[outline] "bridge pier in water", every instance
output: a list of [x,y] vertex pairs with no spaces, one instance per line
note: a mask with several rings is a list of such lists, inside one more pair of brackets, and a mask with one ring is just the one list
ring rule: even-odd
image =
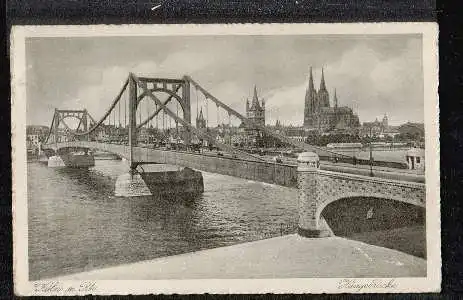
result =
[[44,157],[39,160],[47,163],[48,167],[58,167],[81,168],[87,168],[95,166],[95,160],[92,154],[88,153],[88,149],[84,149],[79,153],[75,153],[71,151],[64,151],[56,153],[50,156],[46,160]]
[[121,175],[117,178],[115,190],[115,195],[125,197],[147,196],[151,195],[165,197],[167,198],[179,196],[194,196],[204,192],[204,186],[202,173],[189,168],[183,168],[182,170],[172,171],[148,171],[144,170],[140,172],[135,169],[131,168],[129,172]]
[[152,195],[147,185],[143,179],[140,173],[133,169],[126,173],[119,175],[116,181],[115,186],[115,196],[128,197],[144,196],[148,196]]

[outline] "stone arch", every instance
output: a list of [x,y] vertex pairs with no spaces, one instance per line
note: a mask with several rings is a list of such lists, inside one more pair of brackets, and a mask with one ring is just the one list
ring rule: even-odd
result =
[[403,252],[416,256],[426,258],[426,211],[424,207],[404,202],[391,199],[384,195],[378,197],[352,196],[346,196],[326,204],[320,213],[320,218],[334,235],[345,238],[357,240],[370,244],[397,250]]
[[327,206],[335,202],[343,199],[364,198],[374,198],[384,200],[395,201],[403,203],[407,203],[411,205],[416,205],[403,197],[399,197],[392,195],[388,195],[377,193],[371,193],[349,192],[344,193],[335,195],[328,196],[323,194],[319,195],[320,199],[324,200],[319,201],[317,206],[316,215],[316,220],[319,221],[323,211]]

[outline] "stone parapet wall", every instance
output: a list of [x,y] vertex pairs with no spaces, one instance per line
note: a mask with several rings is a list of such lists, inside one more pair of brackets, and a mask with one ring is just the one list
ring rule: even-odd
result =
[[142,148],[134,148],[134,156],[137,161],[150,161],[154,163],[161,163],[181,166],[208,172],[237,177],[245,179],[258,181],[290,187],[296,187],[297,183],[297,176],[296,167],[290,165],[262,162],[244,160],[225,157],[209,156],[192,153],[165,151]]
[[372,197],[380,199],[389,199],[414,205],[422,207],[426,206],[426,194],[425,183],[405,182],[380,178],[370,177],[348,174],[343,174],[322,170],[318,170],[317,179],[317,186],[319,186],[319,192],[316,200],[318,208],[316,218],[319,218],[324,208],[329,204],[342,198],[363,197]]
[[329,204],[341,199],[357,197],[366,198],[370,197],[381,199],[388,199],[410,204],[421,207],[425,207],[426,203],[426,187],[424,183],[410,182],[352,174],[320,170],[319,158],[315,153],[305,152],[298,157],[298,180],[299,226],[299,234],[311,237],[324,235],[324,231],[329,231],[325,223],[321,221],[321,215],[324,208]]

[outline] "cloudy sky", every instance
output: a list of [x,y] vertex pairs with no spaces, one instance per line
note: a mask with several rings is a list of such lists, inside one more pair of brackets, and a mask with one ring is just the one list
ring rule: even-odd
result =
[[[340,105],[352,107],[358,112],[361,122],[373,120],[387,114],[391,124],[400,124],[407,121],[422,122],[424,118],[423,100],[422,41],[419,35],[371,36],[319,36],[301,35],[297,36],[222,36],[166,37],[102,37],[80,38],[30,38],[26,40],[27,124],[49,125],[55,107],[61,109],[87,109],[98,120],[117,94],[129,72],[147,76],[180,78],[185,74],[189,75],[215,96],[241,113],[245,112],[245,98],[250,97],[255,83],[260,96],[266,99],[267,109],[266,116],[267,122],[272,124],[278,119],[285,124],[301,125],[303,120],[304,98],[308,80],[309,66],[313,67],[316,86],[318,89],[322,66],[325,71],[325,78],[331,99],[336,88]],[[192,103],[193,118],[195,118],[195,103]]]

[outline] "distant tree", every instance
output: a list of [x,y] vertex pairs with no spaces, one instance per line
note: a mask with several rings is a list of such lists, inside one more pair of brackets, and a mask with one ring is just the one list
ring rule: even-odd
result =
[[309,133],[306,138],[306,143],[313,145],[319,145],[320,135],[318,133],[314,132],[309,132]]
[[264,136],[262,136],[259,134],[257,134],[256,137],[256,146],[259,147],[264,147],[265,145],[265,140]]

